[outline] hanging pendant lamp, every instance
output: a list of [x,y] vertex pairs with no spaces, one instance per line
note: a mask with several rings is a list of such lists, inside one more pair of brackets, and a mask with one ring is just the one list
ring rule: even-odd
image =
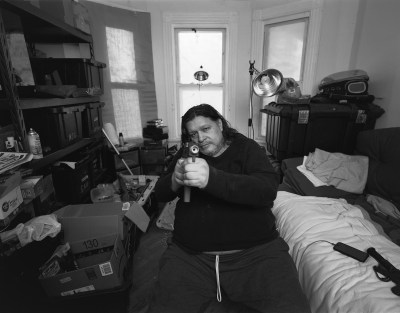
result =
[[200,66],[200,70],[196,71],[194,74],[194,78],[198,81],[204,81],[208,79],[209,75],[203,68],[203,66]]
[[201,65],[199,70],[194,73],[194,77],[198,82],[199,89],[200,91],[200,87],[204,84],[202,82],[207,80],[209,76],[209,74],[204,70],[202,65]]

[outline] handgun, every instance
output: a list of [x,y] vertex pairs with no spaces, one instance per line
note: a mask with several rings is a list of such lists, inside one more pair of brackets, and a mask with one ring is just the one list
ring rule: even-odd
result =
[[183,149],[182,158],[185,158],[192,157],[193,163],[195,160],[195,156],[196,158],[199,154],[199,148],[195,143],[191,142],[185,142],[183,146]]
[[387,260],[372,247],[367,249],[367,253],[372,257],[378,262],[378,266],[372,266],[378,279],[385,282],[391,281],[395,283],[396,286],[392,287],[391,290],[395,295],[400,296],[400,270],[395,267]]
[[[199,155],[199,148],[195,143],[191,142],[185,142],[183,145],[183,149],[182,158],[187,158],[191,157],[193,162],[195,162],[195,158]],[[190,187],[188,186],[184,186],[184,202],[190,202]]]

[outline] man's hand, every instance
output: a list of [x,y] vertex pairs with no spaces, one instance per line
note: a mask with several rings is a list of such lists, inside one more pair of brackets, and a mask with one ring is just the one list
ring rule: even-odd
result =
[[183,160],[182,165],[184,169],[183,178],[183,184],[186,186],[204,188],[207,186],[209,177],[209,167],[207,162],[203,159],[197,157],[193,162],[193,158],[188,158]]
[[180,187],[184,185],[184,175],[185,173],[184,164],[183,164],[185,159],[181,158],[180,160],[179,158],[175,166],[173,174],[171,180],[171,189],[175,192],[177,192]]

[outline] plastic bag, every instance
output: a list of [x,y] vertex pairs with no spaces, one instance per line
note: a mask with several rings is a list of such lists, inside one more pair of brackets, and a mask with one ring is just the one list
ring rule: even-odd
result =
[[24,224],[17,225],[16,230],[17,235],[22,247],[29,243],[33,241],[40,241],[49,236],[53,238],[61,231],[61,224],[57,220],[57,215],[51,214],[49,215],[44,215],[36,217],[30,220]]

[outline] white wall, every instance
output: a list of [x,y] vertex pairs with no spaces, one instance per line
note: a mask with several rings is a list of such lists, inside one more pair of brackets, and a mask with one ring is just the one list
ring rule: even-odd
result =
[[[399,84],[400,76],[400,20],[398,13],[400,12],[400,1],[396,0],[323,0],[322,23],[320,33],[320,43],[317,64],[315,85],[313,96],[317,91],[317,86],[321,79],[330,74],[349,69],[361,69],[366,71],[370,76],[369,92],[377,97],[375,102],[387,111],[377,122],[376,128],[400,126],[400,105],[397,100],[396,88]],[[158,115],[166,121],[167,109],[171,104],[166,103],[166,93],[164,63],[163,21],[162,16],[163,12],[212,12],[229,11],[238,13],[238,32],[236,94],[235,100],[236,104],[235,121],[229,121],[242,133],[247,134],[247,128],[249,93],[249,85],[248,62],[251,57],[251,39],[252,11],[302,0],[216,0],[212,1],[208,0],[191,1],[185,0],[150,0],[146,1],[112,0],[94,0],[96,1],[137,10],[147,11],[151,13],[153,52]]]
[[358,21],[351,61],[350,65],[355,68],[363,69],[368,73],[370,78],[369,85],[369,92],[376,97],[375,103],[382,107],[387,112],[381,116],[377,121],[376,128],[395,127],[400,126],[400,31],[400,1],[396,0],[362,0],[360,4],[359,20]]

